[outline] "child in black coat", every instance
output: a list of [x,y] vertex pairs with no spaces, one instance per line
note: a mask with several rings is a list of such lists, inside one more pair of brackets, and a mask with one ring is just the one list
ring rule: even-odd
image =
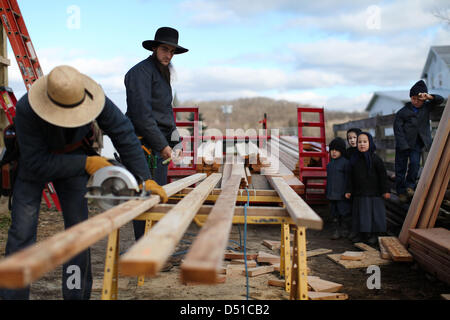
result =
[[357,137],[360,132],[361,134],[361,129],[357,128],[352,128],[347,131],[347,141],[349,146],[346,151],[346,155],[345,153],[346,158],[350,160],[350,159],[353,154],[353,153],[357,152]]
[[351,209],[351,202],[345,198],[346,181],[349,173],[349,162],[344,156],[346,151],[345,140],[340,137],[336,138],[330,143],[329,148],[330,156],[331,160],[327,166],[327,179],[326,196],[330,203],[330,209],[335,229],[331,239],[335,240],[341,237],[346,237],[348,236],[351,223],[351,217],[350,213]]
[[370,245],[376,245],[379,233],[386,232],[386,217],[385,206],[383,198],[389,199],[390,195],[387,183],[387,173],[382,159],[374,153],[376,149],[372,136],[366,132],[361,132],[357,138],[358,152],[354,153],[350,160],[350,175],[347,184],[345,197],[348,199],[353,198],[352,214],[353,216],[353,230],[359,233],[357,237],[353,239],[353,242],[367,241]]

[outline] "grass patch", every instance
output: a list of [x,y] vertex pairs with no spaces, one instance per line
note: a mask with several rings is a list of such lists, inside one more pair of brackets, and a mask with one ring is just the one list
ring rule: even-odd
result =
[[1,215],[0,218],[0,232],[7,231],[11,223],[11,217],[8,215]]

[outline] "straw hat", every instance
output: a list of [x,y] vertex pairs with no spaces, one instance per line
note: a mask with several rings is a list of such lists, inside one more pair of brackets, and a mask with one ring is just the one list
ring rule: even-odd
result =
[[48,75],[37,80],[30,89],[28,97],[31,107],[39,117],[52,124],[60,127],[73,128],[79,127],[87,124],[96,119],[103,109],[105,104],[105,95],[101,86],[89,77],[81,73],[73,67],[67,66],[58,66],[51,71]]

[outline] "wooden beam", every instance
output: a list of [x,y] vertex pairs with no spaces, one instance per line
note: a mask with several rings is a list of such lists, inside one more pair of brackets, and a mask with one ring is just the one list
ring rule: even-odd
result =
[[210,213],[208,219],[198,235],[181,266],[181,276],[182,282],[213,283],[217,283],[218,269],[221,267],[228,241],[233,219],[234,211],[236,204],[236,197],[240,187],[241,177],[233,174],[226,184],[214,207]]
[[321,230],[323,226],[323,222],[321,218],[316,213],[286,182],[283,178],[278,177],[274,177],[266,176],[267,179],[274,189],[275,189],[285,205],[291,217],[298,226],[310,228],[310,229]]
[[175,250],[176,246],[189,226],[198,211],[209,194],[215,187],[221,178],[221,174],[217,173],[213,173],[188,195],[184,198],[151,229],[149,233],[145,235],[124,254],[119,261],[119,271],[122,275],[131,276],[143,275],[152,277],[156,275],[170,255]]
[[394,261],[402,261],[409,262],[413,261],[413,257],[396,237],[382,237],[380,240],[381,242],[385,248],[389,253],[391,257]]
[[[47,239],[12,255],[4,259],[0,263],[0,287],[15,289],[22,288],[27,286],[34,281],[39,279],[41,276],[67,261],[105,237],[111,232],[124,225],[160,202],[160,197],[153,194],[150,198],[143,200],[131,200],[74,226]],[[206,176],[205,174],[197,174],[164,186],[166,193],[170,196],[199,181],[203,180]]]
[[450,122],[447,120],[450,119],[450,100],[448,100],[442,116],[443,121],[441,120],[431,147],[428,158],[425,164],[421,175],[413,198],[408,210],[408,212],[399,235],[399,240],[404,245],[408,244],[409,230],[416,228],[421,213],[437,168],[445,147],[450,131]]

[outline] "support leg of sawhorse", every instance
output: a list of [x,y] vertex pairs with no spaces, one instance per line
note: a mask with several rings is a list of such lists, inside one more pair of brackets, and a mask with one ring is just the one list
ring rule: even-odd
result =
[[[145,232],[146,235],[149,232],[153,225],[153,220],[150,219],[146,219]],[[142,275],[138,277],[138,286],[143,286],[145,282],[145,277],[146,276]]]
[[118,296],[118,271],[119,249],[119,229],[118,229],[109,234],[106,256],[104,274],[102,294],[101,300],[117,300]]
[[301,227],[293,226],[294,234],[294,246],[293,250],[292,273],[292,282],[290,294],[290,300],[308,300],[307,268],[306,236],[306,227]]
[[286,292],[290,292],[291,288],[291,261],[290,238],[290,228],[289,224],[285,223],[281,225],[281,236],[280,259],[280,275],[285,277],[285,288]]

